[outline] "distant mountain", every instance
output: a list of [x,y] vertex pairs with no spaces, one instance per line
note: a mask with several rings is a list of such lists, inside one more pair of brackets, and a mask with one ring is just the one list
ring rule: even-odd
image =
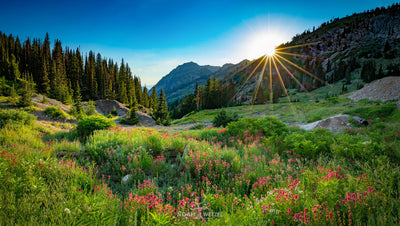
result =
[[217,76],[218,79],[223,79],[225,76],[234,71],[239,67],[247,62],[249,62],[245,60],[237,64],[226,64],[221,67],[217,66],[213,66],[207,65],[201,66],[196,63],[192,62],[185,63],[173,69],[170,73],[164,76],[155,86],[158,93],[162,87],[166,95],[167,101],[170,103],[182,99],[186,95],[194,92],[196,81],[200,84],[205,84],[209,77]]

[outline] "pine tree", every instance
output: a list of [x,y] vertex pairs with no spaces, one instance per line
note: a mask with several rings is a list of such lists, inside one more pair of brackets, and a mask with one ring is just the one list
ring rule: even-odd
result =
[[23,91],[22,92],[21,98],[19,99],[18,106],[22,107],[26,107],[34,105],[33,104],[31,100],[32,93],[31,91],[31,87],[30,87],[28,82],[26,80]]
[[9,72],[9,80],[12,80],[16,81],[19,77],[20,79],[20,75],[21,75],[19,70],[19,66],[15,56],[14,55],[13,53],[11,56],[11,62]]
[[196,105],[196,109],[197,111],[200,110],[200,102],[201,94],[199,86],[197,81],[196,80],[196,85],[194,93],[194,98]]
[[156,118],[157,123],[164,125],[169,125],[170,123],[168,108],[165,95],[163,89],[161,89],[160,94],[158,100],[158,105],[157,109],[154,114],[155,120]]
[[376,69],[375,62],[370,60],[369,61],[365,61],[363,64],[360,76],[363,81],[368,83],[376,79],[376,75],[375,73]]
[[135,95],[137,99],[137,102],[142,105],[144,105],[142,98],[142,91],[141,82],[139,78],[135,76],[134,77],[134,81],[135,91]]
[[14,83],[13,83],[10,90],[10,103],[14,105],[16,105],[18,101],[18,95],[16,91]]
[[96,111],[95,113],[95,102],[93,100],[89,100],[87,106],[86,115],[95,115]]
[[85,113],[84,108],[81,101],[82,98],[81,95],[79,83],[77,82],[75,91],[74,92],[74,97],[73,95],[74,102],[73,109],[71,109],[71,114],[72,114],[78,118],[80,118]]
[[138,111],[139,110],[138,106],[138,102],[135,95],[133,95],[132,98],[131,107],[134,111]]
[[43,58],[42,61],[42,79],[41,88],[40,93],[41,91],[44,95],[48,95],[50,90],[50,81],[48,72],[47,67],[45,60],[45,58]]
[[146,87],[144,87],[142,95],[142,100],[143,104],[142,105],[147,108],[149,108],[149,99],[148,92]]
[[156,111],[158,107],[157,95],[156,92],[156,88],[155,85],[152,89],[152,92],[149,99],[149,107],[154,111]]
[[124,82],[121,82],[118,90],[119,94],[118,92],[118,96],[117,98],[119,102],[120,100],[120,102],[125,104],[129,104],[128,101],[128,99],[126,91],[126,87]]

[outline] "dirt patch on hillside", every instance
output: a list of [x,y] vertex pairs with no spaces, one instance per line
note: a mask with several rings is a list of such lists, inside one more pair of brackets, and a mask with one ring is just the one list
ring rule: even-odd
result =
[[156,123],[154,119],[150,116],[142,112],[138,111],[136,113],[137,117],[138,115],[140,125],[143,126],[148,127],[152,127],[156,125]]
[[376,101],[377,100],[385,101],[392,100],[398,100],[398,107],[400,107],[400,77],[387,77],[377,80],[365,85],[362,89],[350,93],[349,98],[355,101],[358,101],[362,99],[368,99]]
[[350,116],[348,115],[343,115],[341,114],[322,120],[303,125],[300,125],[300,128],[307,130],[310,130],[318,128],[322,128],[327,129],[333,133],[338,133],[344,130],[345,129],[350,128],[351,125],[348,121]]
[[47,101],[46,103],[43,103],[43,95],[39,94],[34,94],[31,98],[32,101],[35,107],[37,107],[43,110],[50,106],[58,106],[64,111],[68,113],[69,113],[71,107],[70,105],[66,105],[59,101],[46,97]]
[[[96,111],[99,113],[107,116],[111,111],[115,108],[117,112],[117,115],[122,117],[127,117],[127,116],[129,109],[127,106],[121,103],[116,100],[97,100],[96,102],[95,100],[96,107]],[[156,124],[155,120],[150,116],[142,111],[148,110],[142,107],[141,106],[140,111],[136,111],[136,115],[138,116],[140,126],[151,127],[155,126]],[[120,125],[127,128],[129,128],[133,126],[128,126]]]
[[126,116],[126,115],[129,110],[129,108],[125,105],[115,100],[96,100],[95,103],[96,107],[96,111],[101,114],[106,115],[110,114],[110,113],[114,108],[115,107],[118,116],[122,116],[122,117]]
[[34,111],[30,113],[36,116],[38,121],[55,122],[69,123],[73,124],[77,124],[77,120],[73,119],[54,119],[50,117],[43,111]]

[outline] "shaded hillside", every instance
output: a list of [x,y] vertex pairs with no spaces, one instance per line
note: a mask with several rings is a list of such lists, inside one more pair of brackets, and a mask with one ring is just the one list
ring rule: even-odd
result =
[[201,66],[196,63],[192,62],[185,63],[179,66],[173,70],[168,74],[161,79],[155,86],[158,92],[161,88],[165,91],[167,100],[170,103],[182,99],[186,95],[194,92],[196,82],[199,84],[205,84],[207,80],[215,75],[219,79],[223,79],[225,76],[235,72],[240,67],[249,61],[245,60],[237,64],[225,64],[221,67],[217,66],[211,66],[209,65]]

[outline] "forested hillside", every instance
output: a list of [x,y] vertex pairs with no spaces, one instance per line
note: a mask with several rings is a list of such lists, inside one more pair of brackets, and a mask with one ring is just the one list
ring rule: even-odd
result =
[[32,40],[29,38],[23,41],[11,34],[8,36],[0,31],[0,77],[4,77],[1,83],[1,91],[3,95],[9,95],[13,86],[17,88],[22,85],[23,81],[30,81],[30,89],[69,104],[74,103],[74,92],[79,90],[83,100],[114,99],[126,104],[133,105],[138,104],[155,109],[157,105],[157,98],[155,90],[150,96],[146,87],[142,90],[140,78],[132,75],[129,65],[122,59],[120,65],[112,59],[108,59],[104,57],[99,53],[95,54],[92,50],[87,54],[80,52],[79,48],[74,50],[67,47],[63,48],[61,41],[57,39],[51,50],[51,45],[48,33],[43,41],[36,38]]

